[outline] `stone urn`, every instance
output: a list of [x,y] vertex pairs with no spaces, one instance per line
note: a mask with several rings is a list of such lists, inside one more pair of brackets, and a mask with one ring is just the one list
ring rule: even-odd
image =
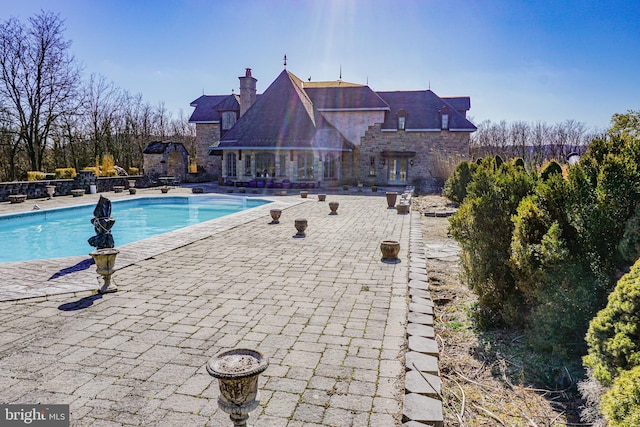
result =
[[394,208],[397,200],[398,193],[396,192],[386,192],[386,198],[388,206],[388,208]]
[[48,199],[52,199],[55,193],[56,186],[54,185],[48,185],[47,184],[46,189],[48,195]]
[[164,194],[168,193],[169,189],[169,187],[165,186],[164,186],[160,188],[161,192]]
[[377,192],[378,188],[378,187],[374,185],[372,186],[371,187],[371,191],[373,192]]
[[329,215],[337,215],[337,210],[339,206],[339,203],[337,202],[332,202],[334,201],[330,202],[329,203],[330,212]]
[[326,194],[318,194],[318,201],[325,201],[326,199]]
[[136,180],[135,180],[131,179],[133,180],[128,180],[129,187],[130,189],[135,187],[136,185]]
[[307,229],[308,223],[307,219],[295,219],[294,224],[297,231],[296,235],[293,237],[299,238],[303,238],[306,236],[305,231]]
[[127,190],[129,190],[130,195],[135,195],[137,191],[137,189],[132,187],[131,187]]
[[300,194],[301,198],[307,198],[308,196],[308,191],[303,191],[305,190],[301,191],[300,190]]
[[389,240],[385,240],[381,242],[380,248],[382,253],[382,261],[393,262],[398,262],[398,256],[400,248],[400,245],[398,241]]
[[269,363],[267,358],[260,351],[248,349],[233,349],[216,355],[206,365],[207,372],[219,381],[220,395],[217,402],[220,409],[229,414],[234,426],[246,426],[251,411],[258,407],[259,401],[258,379],[260,374],[267,369]]
[[281,209],[272,209],[271,208],[270,213],[272,219],[271,224],[279,224],[279,219],[281,215],[282,211]]
[[96,265],[96,271],[103,279],[103,285],[99,288],[98,293],[103,294],[116,292],[117,288],[110,278],[115,271],[114,267],[115,265],[116,257],[119,252],[117,249],[111,248],[100,248],[88,254],[93,258]]

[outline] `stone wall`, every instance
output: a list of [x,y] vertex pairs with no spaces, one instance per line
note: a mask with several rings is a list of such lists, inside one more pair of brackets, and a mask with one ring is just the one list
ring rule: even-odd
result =
[[48,194],[46,188],[47,185],[56,185],[55,196],[66,196],[71,195],[71,190],[76,189],[84,189],[88,195],[90,192],[90,185],[96,185],[97,193],[113,191],[113,186],[122,186],[129,187],[128,180],[136,180],[136,187],[145,187],[149,184],[145,176],[96,177],[91,171],[81,171],[74,179],[65,179],[41,181],[20,181],[0,183],[0,202],[9,201],[8,196],[14,194],[25,194],[30,199],[48,198]]
[[195,156],[197,165],[199,170],[203,170],[215,177],[219,176],[222,167],[221,158],[220,156],[212,156],[208,154],[209,146],[218,146],[220,139],[220,124],[216,123],[196,123],[196,151]]
[[[432,132],[422,131],[417,132],[400,130],[394,131],[382,131],[380,123],[368,128],[355,157],[355,171],[356,179],[364,183],[383,185],[388,185],[388,163],[381,153],[385,151],[404,152],[415,152],[415,156],[409,157],[410,164],[407,173],[408,185],[415,185],[425,192],[431,192],[442,185],[446,179],[447,164],[454,165],[463,160],[468,160],[469,150],[469,132],[450,132],[445,130]],[[375,175],[370,177],[370,160],[373,156],[375,163]]]

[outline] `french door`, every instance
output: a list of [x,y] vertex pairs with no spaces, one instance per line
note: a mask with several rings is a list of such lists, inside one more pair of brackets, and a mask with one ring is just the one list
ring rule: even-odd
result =
[[389,166],[388,169],[388,183],[391,184],[402,185],[406,185],[407,181],[407,175],[409,163],[408,162],[408,158],[404,157],[405,158],[389,158],[388,161]]

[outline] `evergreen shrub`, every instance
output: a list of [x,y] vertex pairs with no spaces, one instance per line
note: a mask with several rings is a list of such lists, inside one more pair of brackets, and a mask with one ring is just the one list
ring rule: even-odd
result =
[[591,321],[586,337],[588,348],[588,353],[583,359],[585,366],[592,368],[594,377],[605,385],[610,385],[621,372],[640,366],[640,259],[632,267],[629,273],[625,274],[618,282],[614,290],[608,297],[608,304]]
[[622,372],[614,381],[612,387],[602,396],[601,407],[603,413],[608,422],[610,427],[621,427],[640,426],[640,365],[630,370]]

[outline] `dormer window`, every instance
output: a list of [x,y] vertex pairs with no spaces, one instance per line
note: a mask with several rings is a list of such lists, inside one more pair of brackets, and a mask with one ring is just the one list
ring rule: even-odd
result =
[[449,122],[449,115],[447,114],[442,114],[442,129],[444,130],[448,129],[449,125],[448,120]]
[[407,113],[404,109],[401,109],[397,114],[397,129],[400,130],[405,130]]
[[450,111],[449,107],[445,105],[440,111],[441,121],[441,129],[444,130],[448,130],[449,128],[449,117]]
[[222,130],[228,130],[232,128],[235,123],[237,119],[237,116],[235,111],[224,111],[222,114]]

